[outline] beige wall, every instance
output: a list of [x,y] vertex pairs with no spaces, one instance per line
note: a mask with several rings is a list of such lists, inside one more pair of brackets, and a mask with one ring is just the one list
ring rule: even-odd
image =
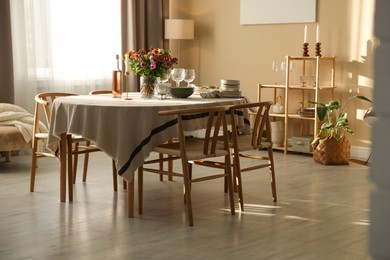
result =
[[[195,40],[181,40],[180,65],[184,67],[192,67],[196,69],[197,77],[194,83],[201,85],[219,84],[220,79],[240,79],[242,92],[252,100],[256,100],[257,92],[257,83],[270,84],[281,81],[282,76],[272,71],[272,61],[283,61],[286,55],[298,56],[302,54],[303,32],[304,24],[240,25],[240,0],[171,0],[171,18],[195,19]],[[373,15],[374,1],[370,0],[317,0],[317,20],[321,30],[322,55],[337,57],[336,74],[336,80],[337,90],[334,98],[343,102],[351,93],[359,93],[371,98],[372,86],[372,45]],[[348,108],[350,124],[357,133],[349,138],[354,146],[369,146],[371,138],[371,130],[363,121],[355,120],[356,108],[366,108],[370,105],[357,100]],[[309,54],[313,57],[314,51],[316,23],[308,23]],[[172,51],[177,53],[177,41],[171,41]]]

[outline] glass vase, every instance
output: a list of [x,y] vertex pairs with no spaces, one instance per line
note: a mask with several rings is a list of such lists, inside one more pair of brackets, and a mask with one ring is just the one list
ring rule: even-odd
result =
[[144,98],[152,98],[154,95],[154,91],[155,87],[157,84],[157,78],[144,76],[141,76],[140,81],[140,89],[141,97]]

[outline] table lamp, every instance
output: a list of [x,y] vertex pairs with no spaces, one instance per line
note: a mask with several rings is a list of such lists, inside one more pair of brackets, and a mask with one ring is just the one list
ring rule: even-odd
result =
[[165,22],[165,39],[178,40],[179,40],[178,45],[178,63],[180,60],[180,40],[189,40],[194,39],[194,20],[184,19],[166,19]]

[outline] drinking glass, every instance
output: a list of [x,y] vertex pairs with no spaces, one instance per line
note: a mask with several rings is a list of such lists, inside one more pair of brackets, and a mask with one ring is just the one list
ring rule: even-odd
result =
[[160,95],[160,100],[166,99],[166,95],[168,94],[169,88],[171,84],[169,83],[159,83],[157,86],[157,94]]
[[180,82],[184,80],[185,75],[185,71],[184,68],[174,68],[171,72],[171,77],[176,83],[176,87],[178,87],[180,86]]
[[195,70],[193,69],[185,69],[185,74],[184,81],[187,82],[187,86],[189,86],[189,85],[195,78]]

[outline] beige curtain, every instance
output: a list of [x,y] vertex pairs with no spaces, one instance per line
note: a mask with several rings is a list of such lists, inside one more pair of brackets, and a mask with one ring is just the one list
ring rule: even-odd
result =
[[[154,47],[168,48],[168,41],[164,39],[164,19],[168,18],[169,14],[169,0],[121,0],[122,36],[122,53],[129,51],[127,50]],[[0,42],[0,102],[9,103],[14,103],[15,95],[14,85],[13,64],[10,10],[10,4],[9,0],[0,0],[0,34],[4,38]],[[133,91],[138,91],[137,77],[132,74],[129,79],[128,90]]]
[[0,0],[0,33],[2,40],[0,40],[0,103],[14,103],[14,82],[13,73],[12,50],[11,25],[10,11],[10,7],[9,0]]
[[[168,48],[168,41],[164,39],[164,20],[168,18],[169,14],[169,0],[122,0],[122,54],[130,50],[137,50],[143,48],[157,47],[160,48]],[[127,91],[139,91],[139,77],[131,73],[129,77],[127,85],[128,87]]]

